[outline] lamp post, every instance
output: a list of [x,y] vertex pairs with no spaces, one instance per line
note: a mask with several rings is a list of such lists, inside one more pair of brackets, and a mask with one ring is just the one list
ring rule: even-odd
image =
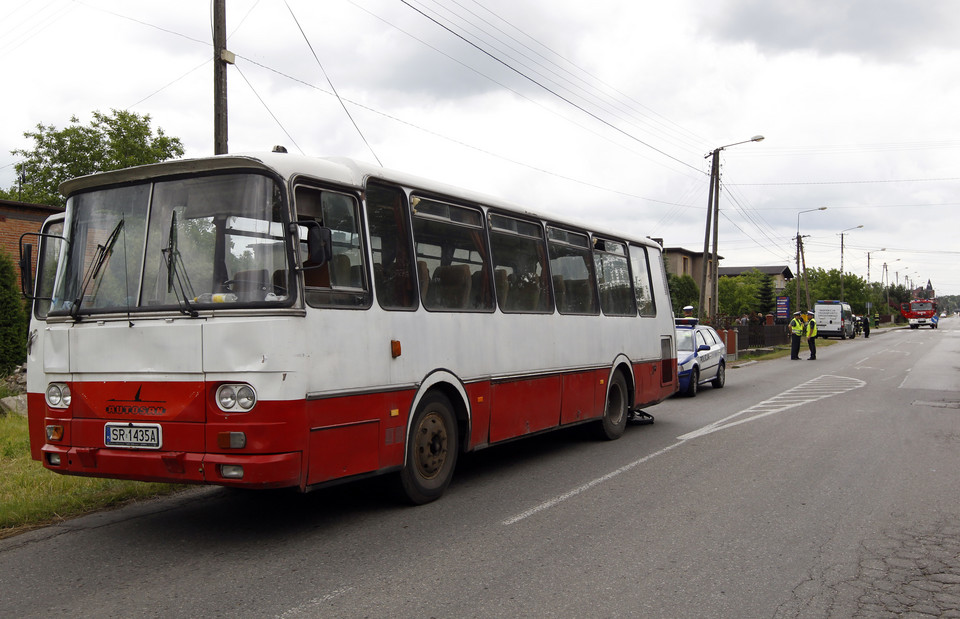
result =
[[[799,211],[797,215],[797,225],[796,244],[797,248],[796,259],[797,269],[795,278],[796,282],[796,311],[800,311],[800,288],[801,270],[800,266],[801,252],[800,217],[801,214],[808,212],[828,210],[826,206]],[[810,306],[809,290],[806,284],[805,273],[803,276],[805,284],[806,296],[806,306],[808,310]]]
[[882,249],[874,250],[866,252],[867,256],[867,280],[868,286],[870,283],[870,262],[872,253],[877,253],[886,251],[886,248],[880,248]]
[[886,297],[886,304],[889,309],[890,306],[890,302],[889,277],[888,266],[885,261],[883,264],[883,280],[885,281]]
[[841,238],[841,256],[840,275],[841,293],[840,298],[841,302],[844,301],[844,274],[843,267],[844,245],[844,237],[846,233],[852,230],[863,228],[863,224],[857,226],[843,230],[839,234]]
[[[707,314],[708,318],[715,319],[717,315],[718,303],[718,268],[717,259],[720,180],[719,159],[720,151],[730,147],[750,142],[758,142],[764,140],[764,136],[757,135],[747,140],[741,141],[716,148],[705,157],[711,157],[711,168],[705,236],[702,263],[700,294],[698,309],[698,318],[703,321],[704,315],[704,307],[707,300],[706,291],[709,270],[709,280],[712,290],[712,295],[709,299],[710,310]],[[709,245],[711,234],[711,219],[712,221],[712,255]]]

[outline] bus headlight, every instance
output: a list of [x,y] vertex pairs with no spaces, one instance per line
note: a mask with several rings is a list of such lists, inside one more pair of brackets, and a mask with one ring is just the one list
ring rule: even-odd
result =
[[217,391],[217,401],[219,408],[225,412],[245,412],[251,410],[255,405],[257,401],[256,393],[252,386],[245,384],[226,384],[220,386]]
[[45,397],[47,405],[52,408],[65,409],[69,407],[72,400],[71,393],[69,387],[66,383],[58,383],[54,382],[49,384],[45,393]]

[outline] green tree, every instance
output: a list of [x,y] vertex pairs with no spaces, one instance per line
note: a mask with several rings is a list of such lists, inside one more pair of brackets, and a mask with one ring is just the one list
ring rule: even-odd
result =
[[93,112],[93,121],[88,125],[82,125],[76,116],[71,117],[70,126],[59,130],[53,125],[38,124],[34,132],[24,132],[24,136],[33,140],[34,144],[31,149],[15,149],[10,153],[24,157],[24,161],[15,165],[17,176],[25,180],[20,190],[16,185],[7,190],[0,190],[0,197],[61,207],[65,202],[58,190],[61,183],[71,178],[99,172],[158,162],[183,156],[184,150],[180,139],[167,136],[159,127],[155,134],[151,128],[149,115],[142,116],[130,111],[112,109],[108,116],[98,111]]
[[27,323],[25,307],[18,287],[14,262],[4,251],[0,249],[0,375],[6,375],[16,366],[26,360],[26,327]]
[[755,313],[758,305],[758,295],[759,287],[758,278],[749,274],[745,274],[734,277],[720,277],[718,283],[718,311],[720,315],[738,317],[745,313]]
[[760,282],[757,297],[758,304],[757,310],[765,315],[774,313],[776,306],[776,302],[773,278],[768,274],[762,274],[762,278]]
[[673,311],[676,316],[681,316],[683,307],[689,305],[696,307],[699,302],[699,289],[693,278],[689,275],[678,276],[673,274],[668,274],[668,285],[673,305]]
[[826,271],[821,268],[815,268],[808,271],[808,276],[811,294],[811,302],[814,303],[818,300],[842,300],[850,304],[854,313],[861,314],[866,313],[866,302],[871,300],[870,293],[866,281],[862,278],[851,273],[844,273],[841,286],[841,274],[838,268]]

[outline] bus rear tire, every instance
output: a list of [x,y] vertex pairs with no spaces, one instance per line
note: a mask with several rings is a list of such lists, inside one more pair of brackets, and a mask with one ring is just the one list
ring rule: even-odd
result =
[[458,429],[452,405],[445,395],[437,391],[426,394],[418,407],[410,427],[410,434],[407,441],[407,457],[400,474],[400,483],[404,497],[414,504],[419,505],[434,501],[442,495],[452,479],[459,450]]
[[600,421],[597,425],[599,437],[605,440],[616,440],[624,434],[629,413],[629,392],[623,375],[619,371],[614,373],[608,389],[604,413]]

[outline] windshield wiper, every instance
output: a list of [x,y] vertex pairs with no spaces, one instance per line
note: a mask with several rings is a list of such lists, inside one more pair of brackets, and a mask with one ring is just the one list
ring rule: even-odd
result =
[[172,293],[176,282],[178,305],[181,313],[197,318],[198,313],[192,306],[190,299],[194,297],[194,291],[181,255],[177,247],[176,210],[172,214],[167,247],[161,249],[167,268],[167,293]]
[[83,280],[79,295],[75,300],[70,310],[70,315],[75,319],[79,319],[79,311],[85,295],[87,288],[92,281],[97,278],[99,274],[108,261],[112,254],[114,246],[124,225],[124,219],[121,217],[103,245],[98,244],[94,258]]

